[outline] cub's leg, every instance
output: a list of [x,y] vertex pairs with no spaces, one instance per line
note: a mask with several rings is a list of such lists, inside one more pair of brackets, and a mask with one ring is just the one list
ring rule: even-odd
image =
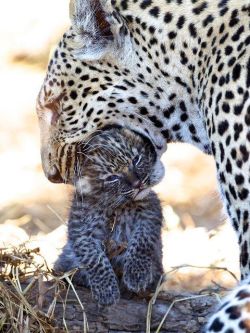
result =
[[125,257],[123,275],[123,281],[129,290],[136,292],[138,292],[146,289],[157,283],[162,273],[162,252],[161,235],[162,215],[159,201],[156,195],[152,193],[140,203],[138,204],[137,211],[134,216],[135,229],[134,230],[131,239],[129,240],[128,247]]
[[80,268],[86,272],[88,283],[91,289],[94,298],[99,304],[104,305],[111,305],[119,300],[120,294],[117,279],[114,272],[109,260],[106,255],[104,251],[102,243],[98,240],[94,238],[83,235],[79,235],[78,239],[74,243],[73,248],[78,260],[80,264]]
[[[53,268],[57,272],[63,272],[61,273],[67,272],[80,267],[80,263],[73,250],[72,245],[69,241],[68,241],[64,247],[60,255],[56,261]],[[73,282],[77,283],[75,284],[86,286],[84,287],[89,287],[87,276],[85,271],[81,269],[78,269],[74,275],[73,278]]]
[[54,270],[57,272],[67,272],[75,268],[79,268],[77,272],[74,275],[73,280],[76,284],[83,285],[91,288],[94,299],[100,304],[105,305],[110,305],[119,300],[120,294],[117,282],[117,280],[110,263],[103,250],[101,242],[89,237],[82,235],[76,240],[74,245],[69,241],[65,246],[61,254],[54,265]]
[[66,271],[76,267],[80,268],[79,274],[76,277],[78,283],[82,276],[83,280],[82,283],[90,287],[94,298],[99,304],[106,305],[110,305],[119,300],[120,294],[117,279],[109,260],[105,253],[103,243],[107,238],[108,236],[106,228],[107,224],[101,208],[94,206],[86,200],[80,200],[82,199],[75,194],[71,209],[68,224],[68,243],[65,247],[55,266],[55,269]]

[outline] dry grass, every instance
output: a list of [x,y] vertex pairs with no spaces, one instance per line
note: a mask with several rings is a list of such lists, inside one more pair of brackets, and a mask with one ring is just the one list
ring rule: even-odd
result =
[[1,249],[0,256],[1,273],[0,278],[0,288],[1,292],[0,297],[0,302],[1,306],[0,311],[0,328],[1,332],[16,332],[20,333],[33,332],[50,332],[52,329],[52,318],[47,314],[40,312],[37,306],[32,306],[29,299],[29,294],[36,282],[41,283],[43,277],[48,278],[51,273],[46,264],[46,263],[37,265],[34,259],[40,253],[38,248],[31,250],[23,246],[19,246],[21,247],[9,249],[7,248]]
[[[162,276],[159,281],[154,294],[150,300],[148,304],[148,308],[146,320],[146,333],[151,333],[151,322],[153,307],[156,302],[159,295],[161,291],[165,291],[166,289],[165,283],[169,278],[170,280],[172,275],[178,273],[180,269],[186,268],[205,269],[209,271],[222,271],[229,275],[235,282],[239,282],[235,274],[225,267],[214,266],[204,267],[195,266],[189,265],[184,265],[175,267],[171,270],[163,275]],[[168,316],[175,304],[179,302],[183,302],[198,298],[204,298],[209,296],[213,296],[217,299],[218,303],[221,303],[221,297],[224,292],[229,290],[213,281],[215,288],[210,287],[204,290],[200,290],[199,294],[196,294],[185,297],[178,298],[174,299],[172,303],[169,306],[166,312],[162,318],[155,332],[156,333],[160,333],[162,327]]]
[[[0,332],[32,333],[47,333],[54,332],[56,327],[56,322],[54,318],[54,312],[57,302],[58,296],[62,302],[59,291],[67,288],[66,297],[63,301],[64,310],[66,313],[67,301],[67,295],[71,287],[81,307],[83,315],[83,332],[88,332],[87,318],[83,306],[71,281],[75,271],[70,272],[61,276],[56,276],[48,266],[45,259],[41,257],[38,248],[32,249],[28,249],[25,244],[17,248],[4,248],[0,249]],[[53,290],[53,299],[46,312],[42,312],[44,299],[47,292]],[[66,320],[63,318],[65,332],[68,332]],[[51,287],[47,288],[46,281],[52,282]],[[34,295],[34,286],[39,291]],[[39,263],[42,258],[43,264]],[[67,280],[67,287],[64,281]]]

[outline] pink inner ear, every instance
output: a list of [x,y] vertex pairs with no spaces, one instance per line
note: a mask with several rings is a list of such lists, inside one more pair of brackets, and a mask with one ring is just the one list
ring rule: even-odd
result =
[[113,34],[112,34],[109,22],[107,21],[105,12],[102,7],[99,1],[100,0],[92,0],[93,7],[95,11],[95,16],[97,24],[100,30],[101,35],[104,37],[113,37]]

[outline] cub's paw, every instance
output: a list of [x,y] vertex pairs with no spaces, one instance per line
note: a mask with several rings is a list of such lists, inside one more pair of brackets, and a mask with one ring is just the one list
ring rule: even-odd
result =
[[132,291],[137,292],[146,290],[149,285],[151,284],[153,276],[152,273],[152,263],[150,259],[148,258],[133,258],[133,260],[129,260],[125,263],[124,270],[123,280],[128,289]]
[[114,275],[110,277],[104,277],[101,279],[96,279],[92,281],[91,286],[92,294],[94,299],[98,304],[103,305],[109,306],[118,302],[120,298],[120,293],[118,284],[116,279]]

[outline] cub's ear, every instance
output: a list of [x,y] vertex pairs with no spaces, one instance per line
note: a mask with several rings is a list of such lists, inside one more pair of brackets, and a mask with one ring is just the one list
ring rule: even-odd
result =
[[108,53],[113,53],[119,51],[128,41],[129,35],[128,28],[124,19],[113,7],[110,0],[71,0],[70,5],[70,15],[72,23],[73,33],[73,47],[75,51],[75,56],[81,60],[97,60],[102,58]]

